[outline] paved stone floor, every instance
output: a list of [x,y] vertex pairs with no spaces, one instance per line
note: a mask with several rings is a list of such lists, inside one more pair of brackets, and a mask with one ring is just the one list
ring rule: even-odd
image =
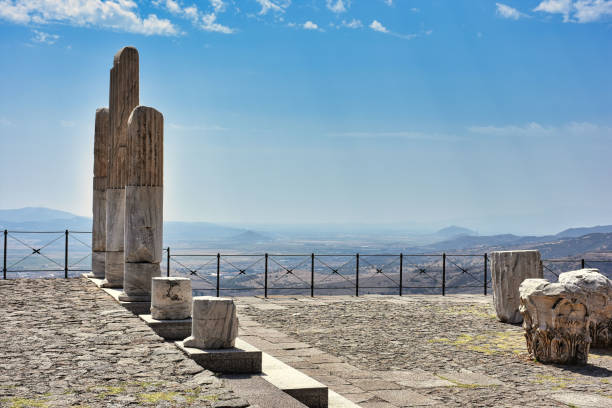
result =
[[543,365],[528,359],[521,327],[497,322],[489,297],[470,295],[458,296],[387,296],[296,298],[237,298],[241,324],[240,337],[327,385],[333,390],[364,407],[397,407],[426,405],[459,407],[490,406],[557,407],[612,407],[612,351],[592,350],[588,365],[581,367]]
[[248,403],[236,395],[212,374],[185,357],[173,344],[164,342],[148,328],[145,323],[121,307],[109,296],[85,279],[18,279],[0,282],[0,406],[14,408],[37,407],[147,407],[248,407]]

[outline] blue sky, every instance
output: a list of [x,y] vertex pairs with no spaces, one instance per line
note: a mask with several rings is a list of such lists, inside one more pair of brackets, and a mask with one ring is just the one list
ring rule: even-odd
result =
[[610,177],[612,173],[612,0],[481,1],[357,0],[132,1],[128,0],[0,0],[0,175],[0,208],[44,206],[90,215],[94,115],[96,108],[108,105],[108,80],[113,54],[125,44],[139,48],[141,68],[141,103],[159,109],[165,116],[165,219],[244,223],[367,223],[435,227],[457,223],[483,232],[546,233],[577,225],[612,224]]

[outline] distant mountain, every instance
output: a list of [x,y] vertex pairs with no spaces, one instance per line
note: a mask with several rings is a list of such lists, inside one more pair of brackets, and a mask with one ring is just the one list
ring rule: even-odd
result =
[[228,241],[235,243],[246,244],[250,244],[273,241],[273,239],[265,235],[251,230],[247,230],[235,236],[229,238]]
[[0,210],[0,228],[12,230],[60,231],[67,229],[78,231],[90,231],[92,222],[91,218],[83,217],[67,212],[41,207],[27,207],[19,209],[8,209]]
[[473,235],[477,235],[477,233],[476,232],[466,228],[457,226],[450,226],[445,228],[444,228],[436,232],[436,236],[437,235],[445,237],[453,237],[465,235],[471,236]]
[[567,229],[555,235],[558,237],[578,237],[583,236],[588,234],[599,233],[612,233],[612,225],[606,225],[602,226],[586,227],[573,228]]
[[64,220],[78,218],[79,216],[63,211],[42,207],[26,207],[19,209],[0,209],[0,221],[6,221],[15,223],[24,222],[48,221],[53,220]]

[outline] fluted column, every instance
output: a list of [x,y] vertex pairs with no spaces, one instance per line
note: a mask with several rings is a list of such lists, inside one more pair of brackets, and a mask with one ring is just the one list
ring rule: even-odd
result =
[[124,292],[119,299],[125,301],[151,301],[151,279],[161,275],[160,264],[162,256],[163,210],[163,115],[152,107],[138,106],[133,111],[128,121],[127,181],[125,197],[125,268],[123,288]]
[[126,163],[128,152],[127,124],[130,113],[139,103],[139,58],[138,51],[133,47],[124,47],[114,57],[114,62],[110,74],[110,87],[109,104],[111,141],[109,151],[109,161],[108,182],[106,196],[106,249],[105,282],[104,287],[122,287],[124,272],[124,237],[125,215],[125,189],[127,178],[127,170]]
[[93,189],[93,212],[92,235],[92,272],[90,276],[100,279],[105,278],[106,226],[106,195],[108,164],[108,155],[110,136],[110,129],[109,108],[100,108],[96,110],[94,144],[94,166]]

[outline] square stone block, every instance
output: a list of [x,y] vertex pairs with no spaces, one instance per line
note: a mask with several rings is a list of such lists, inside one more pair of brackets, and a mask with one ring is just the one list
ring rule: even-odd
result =
[[184,346],[184,341],[179,341],[175,342],[178,348],[186,354],[190,358],[203,367],[214,372],[228,374],[254,374],[262,372],[262,352],[254,347],[243,341],[236,339],[236,346],[232,348],[220,349],[199,349]]

